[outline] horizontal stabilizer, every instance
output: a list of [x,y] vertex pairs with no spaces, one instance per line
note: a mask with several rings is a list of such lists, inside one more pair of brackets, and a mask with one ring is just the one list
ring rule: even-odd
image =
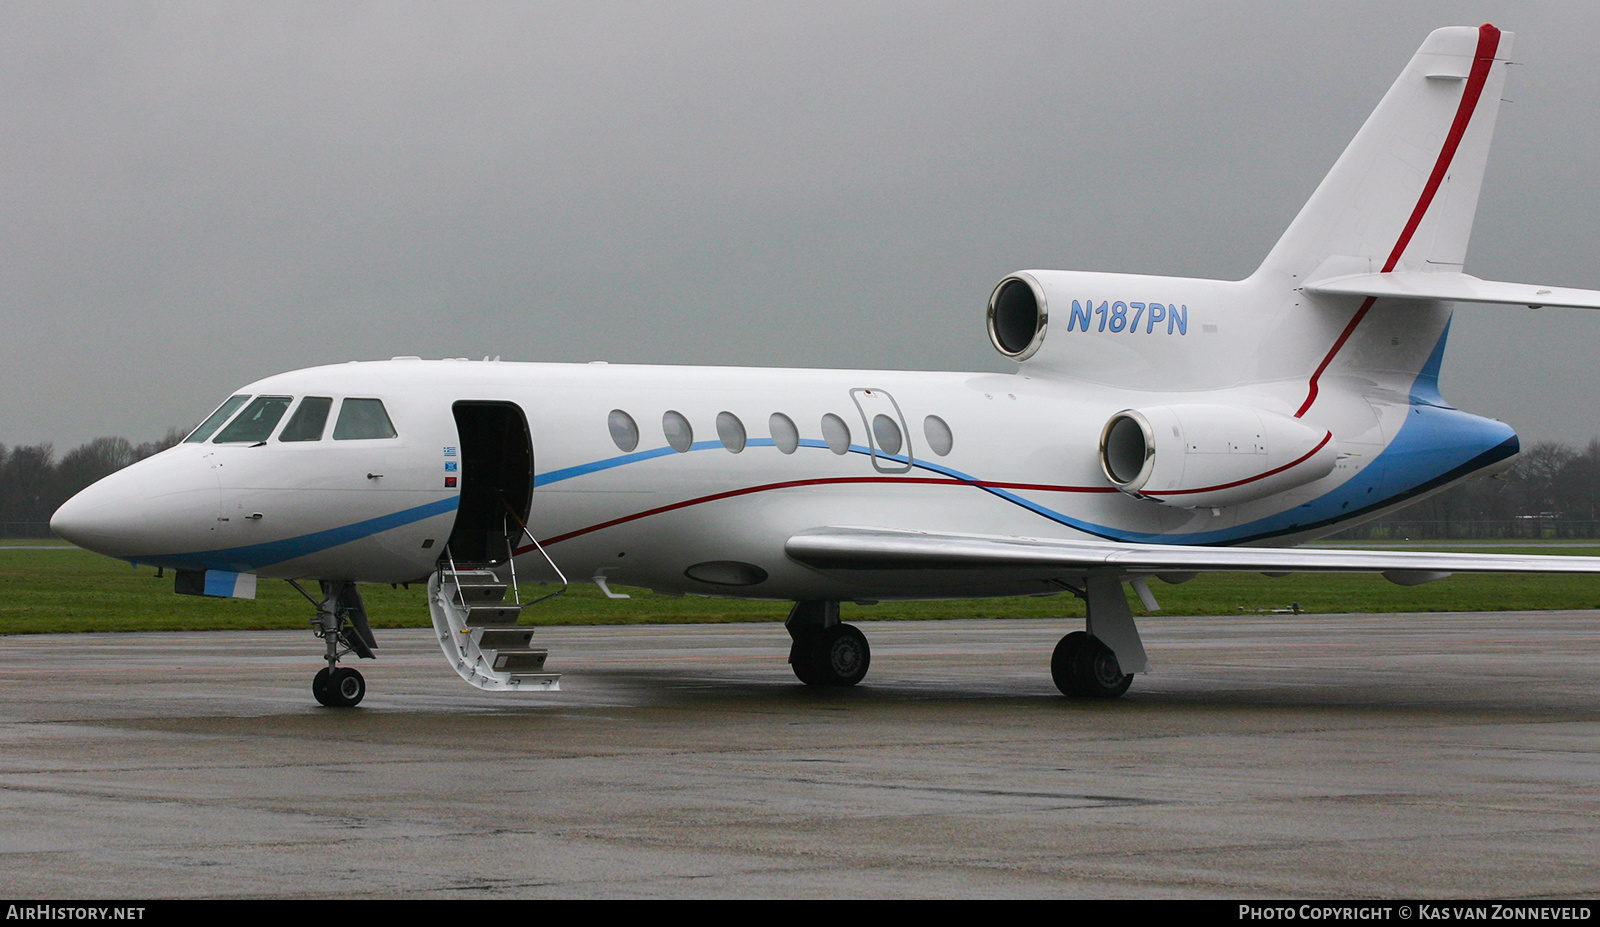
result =
[[1222,547],[1139,544],[963,534],[937,534],[884,528],[826,527],[791,536],[784,549],[795,561],[824,570],[1010,571],[1020,578],[1080,575],[1091,570],[1115,569],[1125,573],[1262,572],[1369,572],[1411,574],[1475,572],[1600,573],[1600,557],[1289,548]]
[[1420,300],[1435,300],[1529,306],[1536,309],[1543,306],[1600,309],[1600,291],[1592,290],[1484,280],[1462,273],[1440,272],[1392,272],[1339,276],[1308,283],[1301,289],[1314,294]]

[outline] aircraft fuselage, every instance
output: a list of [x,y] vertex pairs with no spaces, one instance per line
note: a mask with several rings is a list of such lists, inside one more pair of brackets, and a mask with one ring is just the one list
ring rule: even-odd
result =
[[[982,528],[994,534],[1182,544],[1286,544],[1312,537],[1508,459],[1509,428],[1446,408],[1331,389],[1320,395],[1312,425],[1333,434],[1341,455],[1330,474],[1294,490],[1237,505],[1194,507],[1133,497],[1111,485],[1098,460],[1103,426],[1119,410],[1196,401],[1193,393],[1144,392],[1017,374],[396,360],[298,370],[249,384],[240,395],[287,397],[289,410],[266,441],[184,443],[115,476],[76,499],[56,517],[60,532],[93,531],[79,542],[124,559],[181,570],[217,570],[277,577],[406,583],[431,574],[449,542],[476,466],[506,469],[506,461],[468,460],[471,422],[457,417],[462,405],[495,408],[525,422],[532,463],[512,460],[505,494],[532,478],[531,504],[476,500],[479,519],[522,518],[566,576],[666,591],[786,599],[917,598],[1057,591],[1044,584],[967,575],[897,579],[888,587],[824,576],[785,557],[784,542],[798,532],[825,525],[889,526],[940,534]],[[285,441],[286,422],[306,397],[379,399],[393,421],[394,437]],[[1384,451],[1424,414],[1459,438],[1418,458]],[[1204,398],[1291,411],[1301,383],[1280,388],[1211,391]],[[525,579],[554,579],[543,557],[524,540],[516,566]]]

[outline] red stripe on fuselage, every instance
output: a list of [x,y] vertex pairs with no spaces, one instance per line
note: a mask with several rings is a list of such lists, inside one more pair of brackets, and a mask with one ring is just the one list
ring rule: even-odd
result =
[[[1065,493],[1114,493],[1119,491],[1113,487],[1089,487],[1043,484],[974,481],[950,478],[912,477],[868,477],[864,476],[799,480],[759,485],[702,496],[630,514],[544,539],[540,543],[546,545],[554,544],[589,533],[647,517],[702,504],[745,495],[778,490],[824,485],[891,483],[909,483],[916,484]],[[530,545],[515,551],[518,556],[535,549]]]
[[[1501,31],[1486,22],[1481,27],[1473,64],[1454,120],[1424,189],[1381,272],[1388,273],[1394,269],[1431,204],[1448,170],[1480,98],[1497,50]],[[1307,397],[1294,417],[1302,417],[1318,396],[1318,380],[1375,302],[1375,297],[1367,297],[1310,378]]]

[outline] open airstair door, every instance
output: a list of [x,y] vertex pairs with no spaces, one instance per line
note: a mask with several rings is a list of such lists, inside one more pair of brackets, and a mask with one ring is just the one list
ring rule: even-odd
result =
[[488,401],[460,401],[452,406],[460,443],[460,492],[457,516],[447,550],[457,564],[485,565],[506,560],[508,539],[514,548],[530,512],[533,480],[533,452],[527,420],[516,403]]
[[448,661],[463,679],[480,689],[558,689],[559,675],[543,672],[547,651],[531,647],[533,628],[518,625],[523,606],[518,592],[512,554],[522,539],[531,504],[533,481],[533,450],[526,417],[517,404],[500,401],[460,401],[451,407],[457,425],[460,492],[457,516],[451,537],[429,582],[429,606],[435,630]]

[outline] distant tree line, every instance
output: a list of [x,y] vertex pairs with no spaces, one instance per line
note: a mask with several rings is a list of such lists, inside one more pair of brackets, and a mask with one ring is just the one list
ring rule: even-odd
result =
[[53,446],[49,443],[8,448],[0,443],[0,537],[48,537],[48,519],[60,505],[77,492],[106,475],[176,444],[187,434],[187,430],[172,428],[159,440],[135,445],[121,437],[99,437],[55,459]]
[[[1354,540],[1584,538],[1600,537],[1600,441],[1597,437],[1582,450],[1557,443],[1540,443],[1523,452],[1510,470],[1493,478],[1472,480],[1382,518],[1341,532],[1336,538]],[[67,498],[102,477],[178,443],[188,432],[174,427],[158,440],[135,445],[121,437],[99,437],[55,459],[51,443],[0,449],[0,537],[48,537],[48,518]]]
[[1600,437],[1581,449],[1557,443],[1539,443],[1524,451],[1511,469],[1495,477],[1472,480],[1386,516],[1339,533],[1335,538],[1356,540],[1417,539],[1487,539],[1600,538]]

